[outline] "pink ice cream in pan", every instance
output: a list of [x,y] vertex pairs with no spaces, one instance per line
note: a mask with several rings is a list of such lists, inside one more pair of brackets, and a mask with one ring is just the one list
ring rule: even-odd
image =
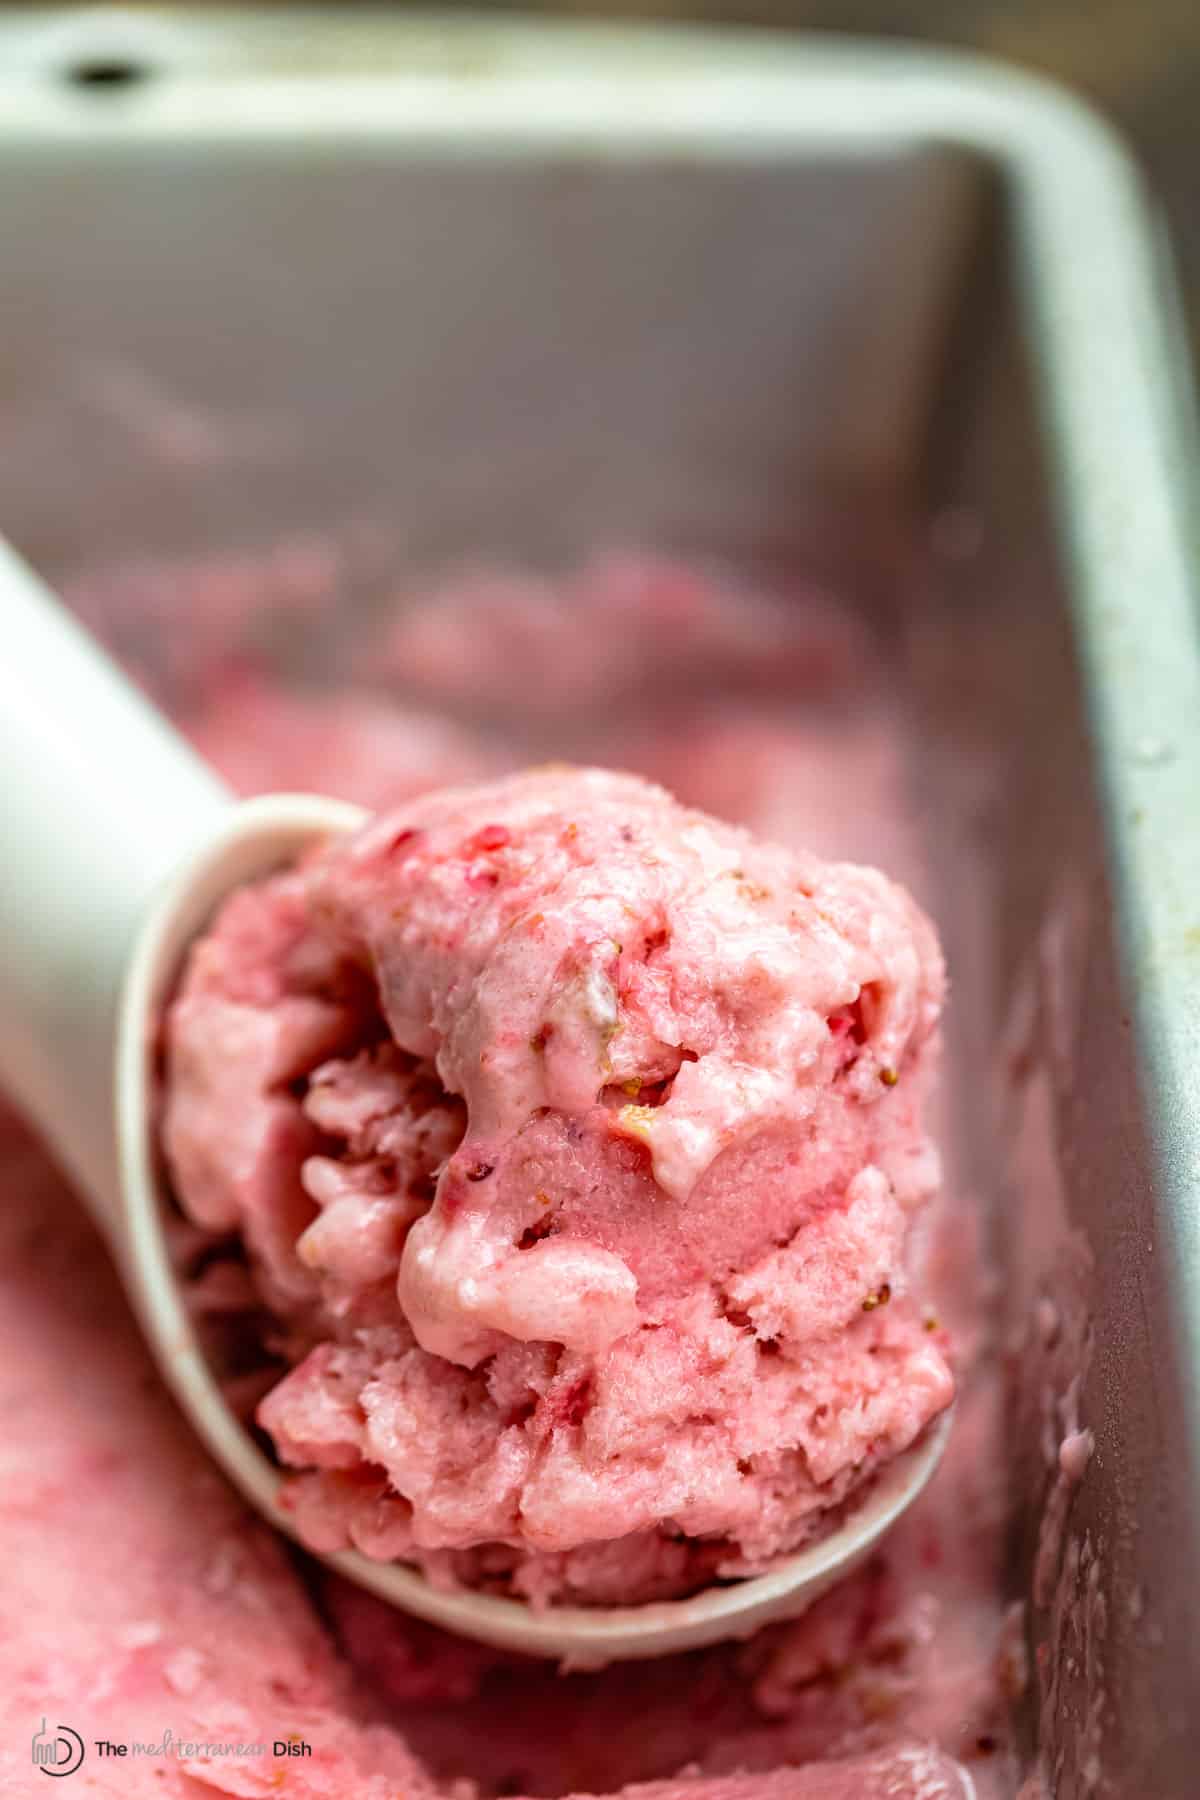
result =
[[[537,1606],[634,1604],[753,1574],[827,1527],[848,1500],[949,1405],[945,1336],[912,1288],[912,1229],[937,1187],[937,1161],[925,1123],[944,977],[933,929],[904,891],[873,871],[763,844],[632,777],[560,765],[420,797],[226,902],[194,949],[167,1018],[163,1140],[179,1203],[208,1242],[195,1292],[244,1263],[241,1299],[213,1307],[255,1322],[263,1353],[248,1378],[302,1538],[418,1565],[432,1582],[518,1596]],[[712,1782],[712,1795],[966,1794],[965,1775],[929,1745],[865,1746],[851,1735],[812,1767]],[[692,1777],[646,1793],[695,1793]]]

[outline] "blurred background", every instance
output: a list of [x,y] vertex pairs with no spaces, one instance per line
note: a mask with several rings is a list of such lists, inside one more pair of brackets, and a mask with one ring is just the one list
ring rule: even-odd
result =
[[1104,111],[1131,140],[1167,214],[1182,274],[1194,362],[1200,362],[1200,0],[609,0],[542,0],[511,7],[474,0],[473,10],[515,10],[565,16],[652,19],[870,35],[954,46],[1006,60],[1069,85]]
[[626,17],[863,34],[950,45],[1001,58],[1068,84],[1097,105],[1129,135],[1166,211],[1181,268],[1194,361],[1200,354],[1200,0],[613,0],[605,6],[589,0],[535,0],[519,7],[491,5],[488,10],[516,10],[577,17]]
[[[498,13],[508,11],[559,17],[658,20],[795,31],[832,31],[954,46],[1005,60],[1068,85],[1099,107],[1130,139],[1167,214],[1182,275],[1194,359],[1200,343],[1200,0],[608,0],[606,5],[593,0],[471,0],[469,7],[442,0],[442,10]],[[345,15],[373,10],[357,0],[343,0],[327,9]],[[0,1],[0,17],[45,9]],[[412,11],[436,11],[438,0],[425,0]]]

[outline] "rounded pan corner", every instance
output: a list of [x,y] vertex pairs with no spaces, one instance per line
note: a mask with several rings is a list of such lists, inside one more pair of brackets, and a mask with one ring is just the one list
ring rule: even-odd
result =
[[[966,51],[815,33],[750,32],[728,27],[423,12],[357,16],[292,8],[99,7],[75,10],[34,7],[0,23],[0,79],[5,87],[4,135],[23,141],[84,133],[98,140],[249,133],[256,138],[370,137],[509,146],[602,141],[609,155],[633,148],[701,148],[710,154],[807,148],[869,149],[899,139],[941,138],[1014,170],[1033,170],[1064,158],[1101,187],[1137,181],[1133,157],[1118,132],[1090,105],[1050,79]],[[133,69],[139,78],[115,89],[87,78]]]

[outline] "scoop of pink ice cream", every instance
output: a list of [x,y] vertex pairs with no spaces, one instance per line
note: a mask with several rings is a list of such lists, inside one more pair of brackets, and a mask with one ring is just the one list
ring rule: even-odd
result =
[[418,799],[291,871],[233,896],[195,949],[169,1014],[164,1143],[182,1206],[204,1228],[240,1233],[286,1372],[258,1410],[282,1460],[296,1470],[289,1496],[307,1542],[420,1562],[432,1577],[508,1589],[538,1601],[625,1602],[690,1591],[717,1575],[746,1574],[800,1544],[950,1402],[951,1374],[907,1290],[906,1249],[913,1215],[937,1185],[937,1159],[921,1121],[945,977],[933,929],[906,893],[876,872],[765,846],[633,777],[561,766]]

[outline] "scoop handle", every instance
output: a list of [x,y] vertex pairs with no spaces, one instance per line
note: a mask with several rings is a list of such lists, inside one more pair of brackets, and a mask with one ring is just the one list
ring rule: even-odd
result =
[[216,830],[233,798],[220,780],[129,682],[9,546],[0,545],[0,1080],[80,1186],[102,1228],[113,1234],[118,1201],[114,1123],[114,1040],[117,1004],[129,951],[154,890],[174,866]]

